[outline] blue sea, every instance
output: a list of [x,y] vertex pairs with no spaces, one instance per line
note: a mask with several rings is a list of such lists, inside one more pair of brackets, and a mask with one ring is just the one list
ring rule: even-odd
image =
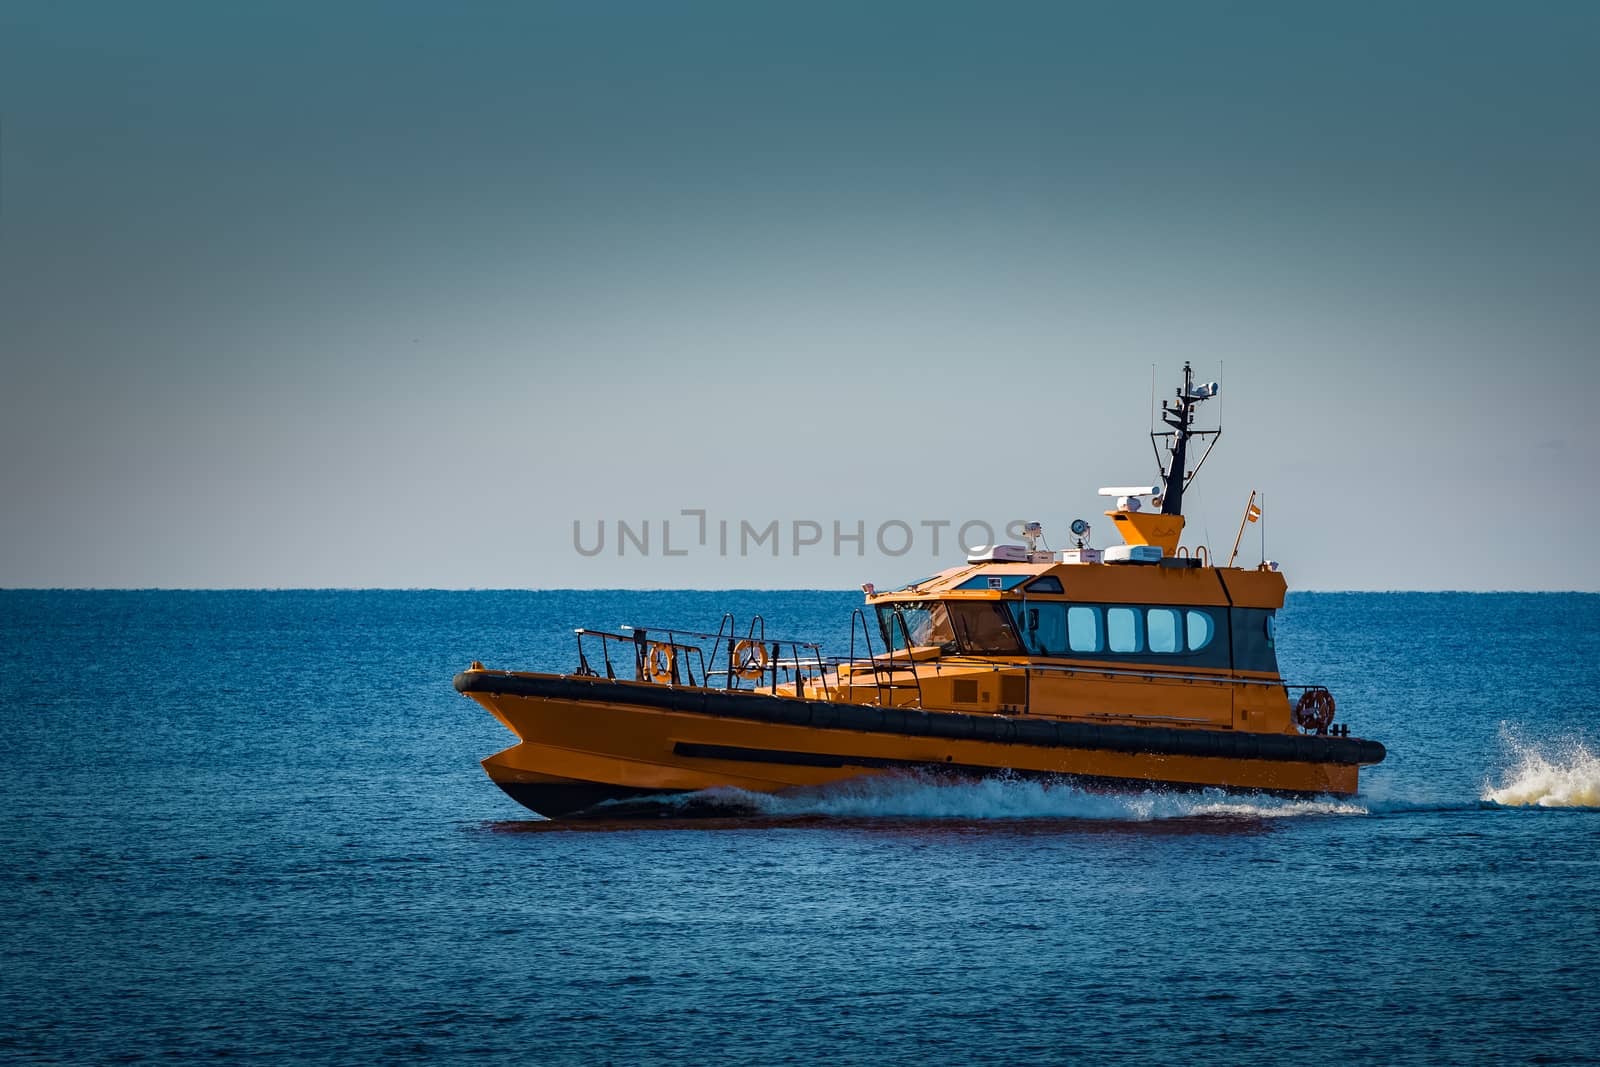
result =
[[844,653],[856,594],[829,592],[0,592],[0,1061],[631,1064],[1600,1063],[1600,697],[1600,595],[1296,594],[1281,613],[1277,646],[1289,680],[1328,684],[1352,733],[1382,739],[1390,754],[1354,799],[1272,800],[1210,794],[1105,796],[1030,782],[943,783],[883,778],[760,803],[755,817],[558,824],[540,821],[498,792],[476,764],[514,739],[450,682],[474,658],[494,667],[572,670],[572,627],[652,623],[714,629],[723,611],[764,614],[769,635],[819,635],[829,652]]

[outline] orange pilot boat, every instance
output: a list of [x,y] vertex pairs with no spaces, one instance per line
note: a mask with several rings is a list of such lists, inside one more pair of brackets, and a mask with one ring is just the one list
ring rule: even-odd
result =
[[1183,386],[1161,409],[1167,429],[1154,433],[1162,484],[1101,489],[1117,501],[1108,515],[1125,543],[1102,550],[1087,547],[1087,523],[1072,523],[1076,547],[1055,553],[1039,548],[1039,526],[1031,524],[1023,546],[998,545],[970,554],[965,563],[890,593],[864,586],[867,606],[852,615],[849,655],[828,659],[816,643],[768,637],[759,618],[739,632],[728,615],[715,633],[639,627],[624,633],[577,630],[579,666],[572,675],[490,670],[477,663],[454,678],[455,689],[482,704],[521,740],[481,763],[492,780],[514,799],[547,818],[571,815],[611,802],[726,787],[768,793],[899,771],[1036,777],[1110,788],[1204,788],[1298,794],[1356,794],[1360,767],[1384,760],[1385,748],[1334,724],[1335,703],[1325,687],[1283,681],[1274,649],[1273,620],[1287,587],[1275,563],[1250,569],[1212,564],[1203,548],[1192,554],[1180,543],[1191,447],[1206,442],[1197,470],[1221,431],[1194,428],[1197,405],[1217,394],[1216,384],[1196,384],[1186,363]]

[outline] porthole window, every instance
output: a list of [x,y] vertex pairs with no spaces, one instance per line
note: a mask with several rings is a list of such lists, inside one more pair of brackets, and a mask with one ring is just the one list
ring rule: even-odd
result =
[[1096,607],[1073,605],[1067,609],[1067,632],[1069,648],[1073,652],[1101,652],[1104,647],[1104,636],[1101,628],[1100,611]]
[[1107,645],[1110,651],[1120,653],[1136,653],[1144,651],[1143,614],[1139,609],[1118,606],[1107,608],[1106,616]]
[[1215,623],[1209,613],[1196,610],[1189,610],[1186,617],[1187,627],[1187,643],[1189,651],[1198,651],[1207,647],[1211,642],[1215,634]]
[[1179,612],[1171,608],[1153,608],[1148,609],[1146,621],[1149,651],[1153,653],[1176,653],[1182,651],[1182,632]]

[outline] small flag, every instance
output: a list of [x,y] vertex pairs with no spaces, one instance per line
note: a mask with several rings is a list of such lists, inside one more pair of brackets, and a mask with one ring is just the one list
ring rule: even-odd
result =
[[1252,502],[1248,507],[1246,518],[1248,522],[1254,523],[1260,519],[1261,513],[1261,508]]

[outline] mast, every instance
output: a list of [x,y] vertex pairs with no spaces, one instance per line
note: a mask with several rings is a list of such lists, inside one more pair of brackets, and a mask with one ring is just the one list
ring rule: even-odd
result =
[[[1193,428],[1196,406],[1199,402],[1216,396],[1219,390],[1218,382],[1194,385],[1192,366],[1188,360],[1183,367],[1184,381],[1174,400],[1162,401],[1162,420],[1171,430],[1152,432],[1151,437],[1159,465],[1162,461],[1160,444],[1163,440],[1170,453],[1162,475],[1163,481],[1161,513],[1165,515],[1181,515],[1184,490],[1207,458],[1221,432],[1220,426],[1212,430],[1197,430]],[[1188,449],[1191,438],[1209,438],[1205,451],[1193,470],[1187,470]]]

